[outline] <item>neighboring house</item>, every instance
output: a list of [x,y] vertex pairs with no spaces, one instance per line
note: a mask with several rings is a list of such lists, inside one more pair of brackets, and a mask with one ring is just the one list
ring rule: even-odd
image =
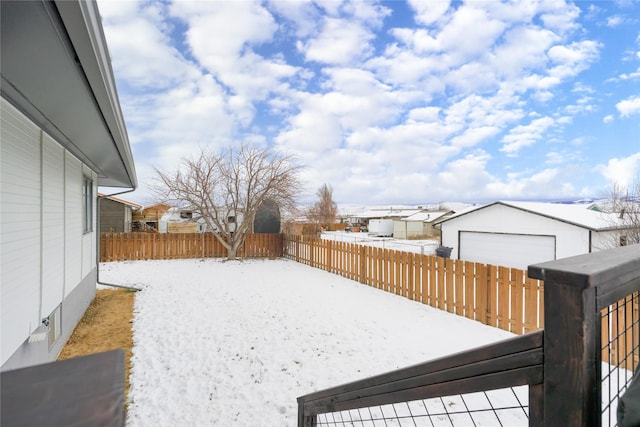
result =
[[4,1],[0,2],[1,29],[0,170],[1,196],[0,209],[1,331],[0,370],[7,370],[55,360],[63,346],[96,294],[98,230],[96,224],[97,185],[135,189],[137,185],[134,164],[120,107],[96,1]]
[[99,217],[100,233],[106,233],[111,232],[120,233],[124,232],[127,233],[132,231],[132,212],[142,208],[141,205],[112,196],[105,196],[99,193]]
[[206,232],[208,228],[204,219],[200,215],[189,208],[170,207],[163,215],[158,222],[158,232],[163,233],[187,233]]
[[159,223],[162,216],[173,206],[163,203],[159,203],[143,207],[133,212],[133,231],[159,231]]
[[384,208],[372,207],[360,212],[352,212],[340,215],[342,221],[345,221],[352,226],[361,227],[366,231],[371,220],[398,220],[423,211],[422,207],[413,208],[405,207],[392,208],[394,207]]
[[[191,207],[169,207],[160,218],[157,224],[157,231],[160,233],[193,233],[214,232],[218,231],[215,225],[211,228],[198,210]],[[221,220],[225,220],[229,227],[229,231],[234,232],[237,225],[235,221],[242,221],[242,215],[237,216],[221,210],[219,213]]]
[[454,214],[454,211],[447,211],[419,212],[403,218],[393,220],[393,237],[398,239],[429,238],[438,237],[440,234],[440,230],[433,227],[434,223]]
[[589,205],[528,202],[505,202],[501,201],[482,206],[471,207],[448,218],[438,221],[438,225],[441,229],[441,245],[452,248],[451,258],[522,269],[531,264],[583,254],[608,248],[624,234],[617,214],[606,214],[589,209]]

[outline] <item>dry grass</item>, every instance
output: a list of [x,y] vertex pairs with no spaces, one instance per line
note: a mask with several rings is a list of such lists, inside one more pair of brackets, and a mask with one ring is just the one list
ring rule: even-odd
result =
[[97,290],[96,297],[73,332],[58,358],[61,360],[121,348],[125,350],[126,365],[125,370],[125,403],[129,388],[129,373],[133,342],[132,332],[134,291],[120,290]]

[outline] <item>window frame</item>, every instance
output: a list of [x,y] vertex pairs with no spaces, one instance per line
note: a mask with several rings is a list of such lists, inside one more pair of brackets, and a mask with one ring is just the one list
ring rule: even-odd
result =
[[83,219],[83,233],[85,234],[92,233],[94,230],[93,218],[94,204],[93,196],[94,192],[93,183],[93,179],[87,175],[83,175],[82,199]]

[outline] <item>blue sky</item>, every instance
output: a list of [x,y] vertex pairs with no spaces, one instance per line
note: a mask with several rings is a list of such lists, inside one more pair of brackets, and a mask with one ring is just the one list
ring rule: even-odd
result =
[[155,175],[154,168],[175,170],[181,157],[191,155],[201,147],[224,148],[242,141],[274,148],[297,156],[304,169],[301,175],[306,190],[299,200],[304,204],[314,203],[316,190],[325,182],[333,187],[335,201],[342,205],[424,204],[445,201],[479,202],[510,199],[568,199],[603,196],[614,182],[628,186],[640,177],[640,1],[565,2],[557,0],[487,1],[312,1],[290,0],[260,1],[154,1],[98,0],[141,188],[126,197],[143,205],[153,201],[147,186]]

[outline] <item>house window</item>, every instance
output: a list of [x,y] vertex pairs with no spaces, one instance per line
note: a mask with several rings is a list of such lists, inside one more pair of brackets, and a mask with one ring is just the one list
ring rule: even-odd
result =
[[620,246],[626,246],[627,244],[627,236],[620,236],[619,240]]
[[84,233],[89,233],[93,231],[93,180],[90,178],[85,176],[83,182],[83,229]]

